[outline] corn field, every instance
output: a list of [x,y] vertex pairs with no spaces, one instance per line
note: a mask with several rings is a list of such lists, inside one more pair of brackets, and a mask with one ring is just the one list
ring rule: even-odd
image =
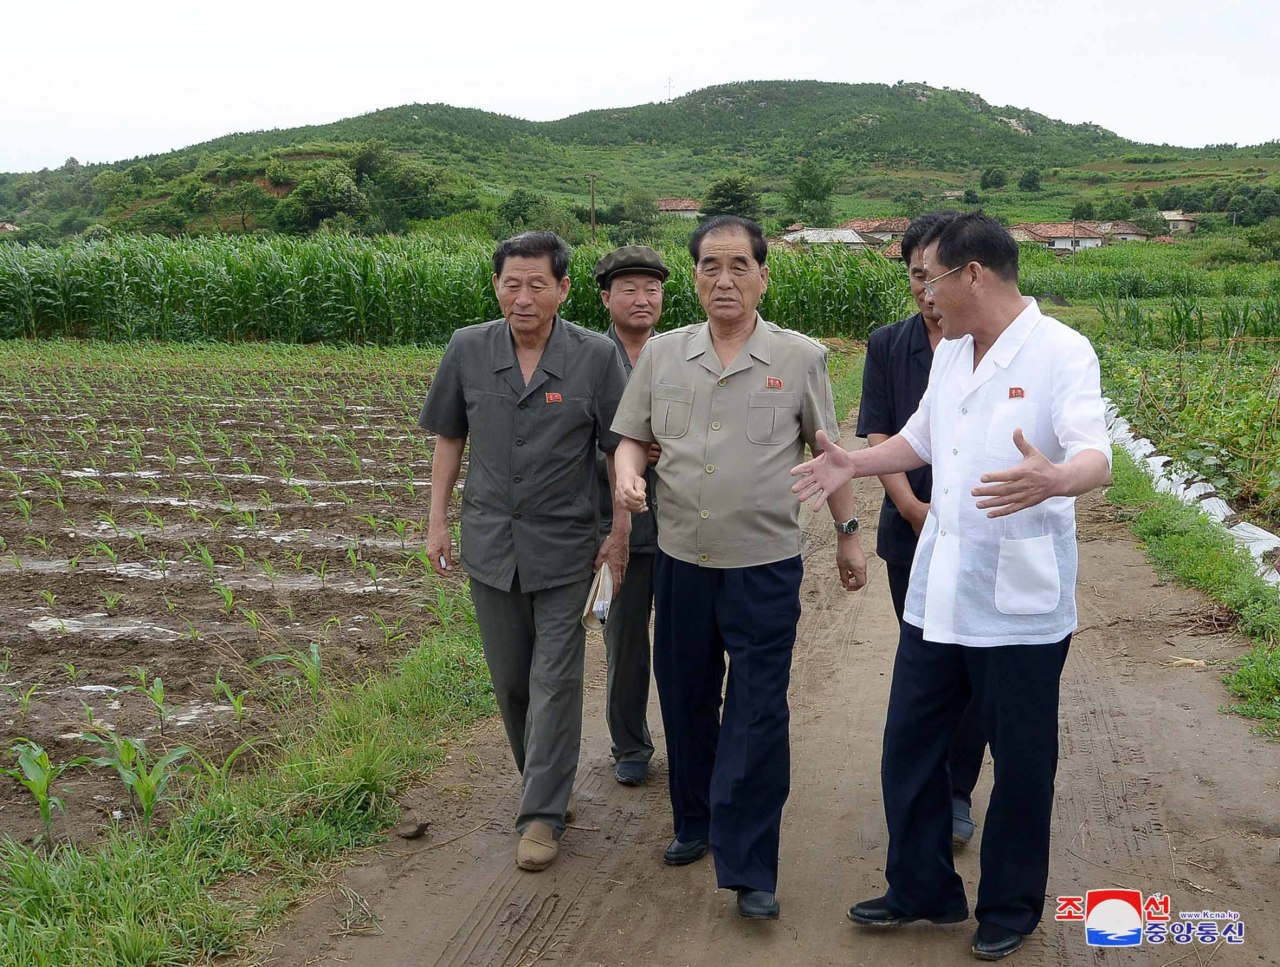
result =
[[[378,238],[316,237],[308,238],[227,236],[174,239],[153,236],[126,236],[53,249],[0,247],[0,338],[85,337],[113,340],[140,339],[309,342],[404,345],[443,341],[457,327],[499,317],[491,283],[491,249],[485,245],[411,237]],[[902,267],[881,257],[841,251],[777,251],[770,254],[771,284],[760,310],[765,317],[815,336],[865,337],[872,328],[905,316],[912,308]],[[571,263],[572,290],[563,310],[564,317],[600,330],[608,323],[591,270],[604,250],[578,248]],[[670,249],[663,254],[674,273],[668,283],[663,329],[704,319],[693,285],[688,253]]]

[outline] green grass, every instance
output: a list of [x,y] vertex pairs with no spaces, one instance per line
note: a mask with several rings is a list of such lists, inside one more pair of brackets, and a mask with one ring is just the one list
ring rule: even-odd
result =
[[86,851],[62,845],[48,855],[6,840],[0,844],[0,962],[13,967],[180,964],[243,951],[252,934],[278,921],[330,862],[351,850],[375,844],[399,814],[395,789],[426,774],[443,754],[442,741],[495,709],[472,613],[464,590],[433,604],[449,623],[402,658],[394,673],[331,695],[314,726],[299,735],[279,737],[280,753],[257,771],[222,785],[202,779],[165,828],[151,836],[115,830],[104,846]]
[[1149,479],[1123,450],[1115,449],[1113,484],[1107,494],[1142,542],[1147,554],[1162,572],[1207,594],[1235,614],[1240,632],[1254,641],[1253,649],[1222,679],[1231,695],[1241,700],[1227,707],[1233,713],[1260,720],[1257,731],[1280,736],[1280,593],[1256,573],[1252,558],[1224,530],[1190,506],[1169,495],[1157,493]]
[[865,355],[861,350],[832,349],[827,357],[837,419],[843,422],[860,400]]

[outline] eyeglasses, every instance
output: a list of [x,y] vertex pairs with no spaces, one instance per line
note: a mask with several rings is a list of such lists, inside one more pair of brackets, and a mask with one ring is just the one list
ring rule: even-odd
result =
[[960,265],[932,279],[926,280],[923,284],[923,289],[927,296],[931,298],[935,296],[934,284],[938,281],[960,270],[966,266]]

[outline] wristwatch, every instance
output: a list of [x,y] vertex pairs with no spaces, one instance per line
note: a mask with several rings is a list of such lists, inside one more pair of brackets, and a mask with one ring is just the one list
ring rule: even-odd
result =
[[848,535],[852,535],[857,533],[859,529],[859,521],[857,517],[852,517],[842,523],[838,522],[834,523],[835,530],[841,534]]

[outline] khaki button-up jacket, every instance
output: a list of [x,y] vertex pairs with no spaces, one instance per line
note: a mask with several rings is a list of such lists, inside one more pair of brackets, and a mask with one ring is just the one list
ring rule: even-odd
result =
[[657,468],[658,546],[672,558],[706,567],[735,568],[771,563],[800,553],[799,503],[791,492],[790,468],[802,461],[806,444],[812,450],[819,428],[835,441],[838,433],[824,347],[815,340],[758,318],[754,333],[730,365],[722,370],[706,322],[651,337],[637,362],[611,428],[620,435],[642,442],[660,442],[663,450]]

